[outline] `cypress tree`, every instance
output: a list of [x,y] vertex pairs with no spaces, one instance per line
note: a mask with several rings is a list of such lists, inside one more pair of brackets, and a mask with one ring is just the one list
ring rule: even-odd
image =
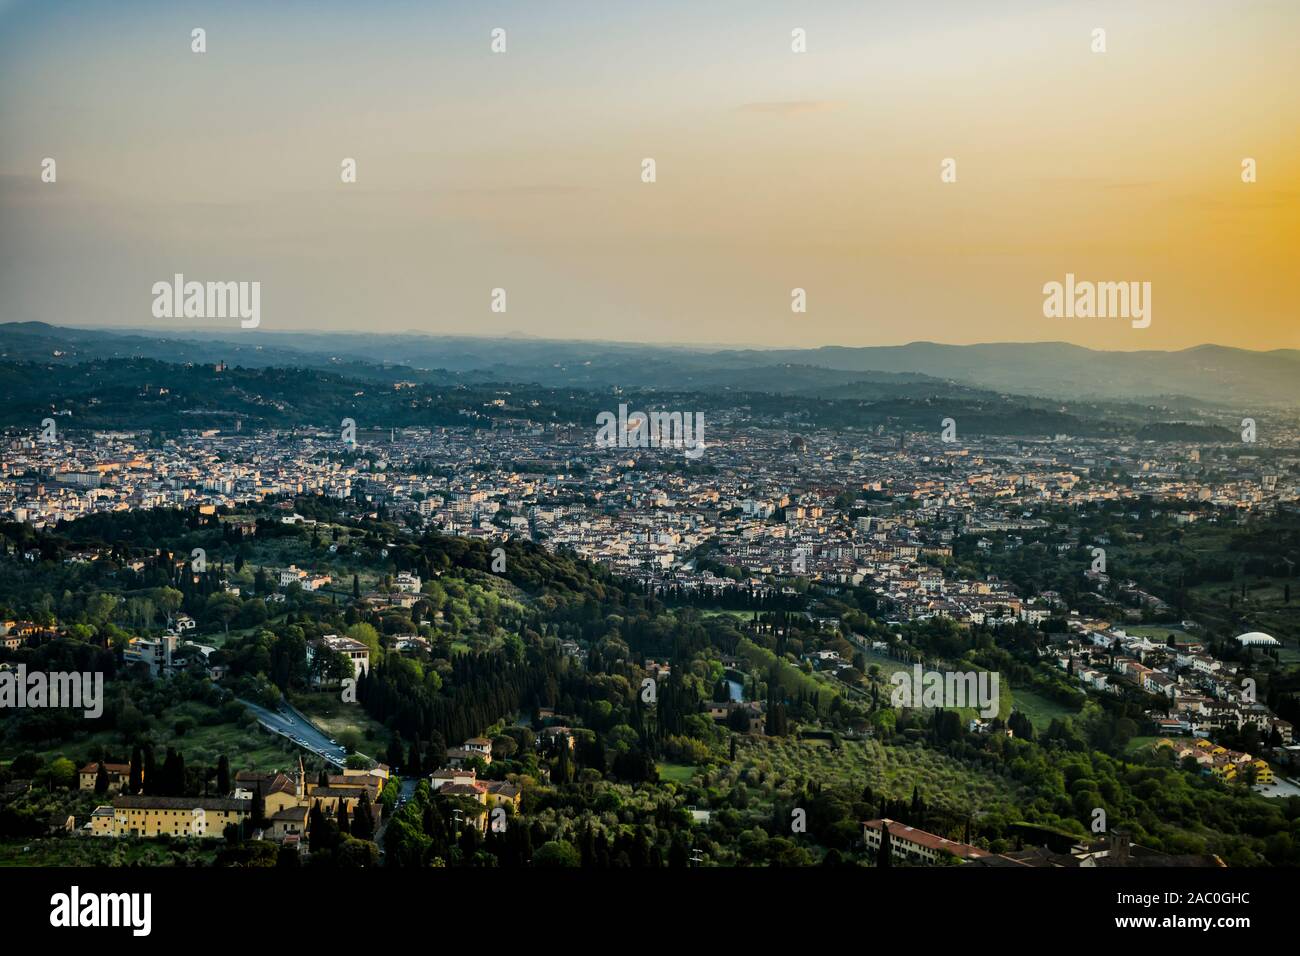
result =
[[369,840],[373,838],[374,830],[374,821],[372,808],[368,789],[362,792],[357,808],[352,820],[351,833],[357,839]]
[[320,800],[316,798],[309,812],[308,827],[308,837],[309,843],[314,844],[321,831],[323,817]]
[[402,743],[401,734],[397,733],[390,742],[387,751],[387,762],[391,768],[395,768],[400,767],[404,759],[404,755]]
[[421,769],[422,763],[419,742],[418,738],[412,740],[409,755],[408,766],[404,768],[408,775],[413,776],[417,776],[421,774]]
[[143,793],[147,795],[159,795],[158,782],[153,746],[149,745],[144,750],[144,757],[142,787]]
[[265,821],[265,801],[261,792],[261,788],[259,785],[253,795],[251,810],[251,818],[254,826],[261,826]]
[[562,784],[570,782],[572,778],[571,756],[567,740],[561,739],[559,745],[559,755],[556,765],[555,778],[557,783]]
[[877,854],[877,867],[887,867],[892,866],[892,852],[890,832],[888,824],[882,820],[882,825],[881,842]]

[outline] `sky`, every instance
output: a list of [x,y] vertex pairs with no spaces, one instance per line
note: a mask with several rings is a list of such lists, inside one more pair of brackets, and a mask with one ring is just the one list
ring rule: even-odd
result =
[[[154,319],[152,285],[181,272],[187,280],[261,282],[261,330],[405,331],[782,347],[1059,340],[1104,349],[1180,349],[1208,342],[1254,349],[1300,348],[1300,59],[1295,52],[1300,3],[1205,0],[1122,2],[774,2],[763,0],[338,3],[37,2],[0,0],[0,319],[86,326],[238,329],[226,318]],[[1150,325],[1138,329],[1126,318],[1045,317],[1043,286],[1070,273],[1079,281],[1151,283]],[[206,30],[207,52],[191,52],[193,28]],[[506,53],[491,52],[492,29],[505,29]],[[341,182],[343,159],[356,160],[357,182]],[[793,289],[805,289],[807,312],[791,311]],[[56,182],[42,182],[43,159],[55,159]],[[642,182],[642,159],[655,159],[655,182]],[[1242,160],[1255,160],[1256,182],[1242,182]],[[806,53],[792,52],[793,30],[805,30]],[[496,288],[506,290],[506,312],[491,311]],[[944,160],[955,160],[956,182],[942,180]],[[1105,52],[1093,52],[1095,29],[1105,30]]]

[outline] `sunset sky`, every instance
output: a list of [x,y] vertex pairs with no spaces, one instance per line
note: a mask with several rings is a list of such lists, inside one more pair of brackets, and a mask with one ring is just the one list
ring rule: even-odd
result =
[[[237,321],[152,319],[150,286],[181,271],[188,279],[261,281],[262,329],[375,330],[781,346],[1061,340],[1106,349],[1183,348],[1207,342],[1261,349],[1300,347],[1300,65],[1300,3],[1189,0],[1131,3],[691,0],[373,3],[0,2],[0,320],[167,328],[238,327]],[[1152,325],[1134,330],[1125,319],[1044,319],[1042,286],[1070,272],[1083,280],[1152,282]],[[790,313],[791,288],[807,289],[808,314]],[[208,53],[190,53],[191,28],[206,28]],[[507,30],[508,53],[490,53],[491,28]],[[488,310],[493,287],[507,289],[508,313]],[[343,158],[358,160],[358,183],[339,182]],[[1258,161],[1258,183],[1241,182],[1242,157]],[[42,158],[57,160],[58,183],[41,183]],[[642,157],[656,159],[658,182],[640,182]],[[808,53],[791,53],[793,28],[807,30]],[[957,160],[957,183],[939,181],[944,157]],[[1107,53],[1091,52],[1093,28],[1105,28]]]

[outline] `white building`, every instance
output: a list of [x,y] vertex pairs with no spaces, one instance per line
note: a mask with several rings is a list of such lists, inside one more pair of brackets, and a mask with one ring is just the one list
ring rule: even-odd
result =
[[1236,640],[1244,646],[1280,646],[1280,642],[1271,636],[1263,632],[1248,632],[1237,637]]

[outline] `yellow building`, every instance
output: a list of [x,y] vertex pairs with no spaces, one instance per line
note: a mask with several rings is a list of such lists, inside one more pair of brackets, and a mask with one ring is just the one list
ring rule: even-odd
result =
[[91,831],[94,835],[120,837],[129,836],[148,837],[169,836],[207,839],[222,838],[226,824],[241,824],[251,813],[251,800],[204,797],[171,797],[122,795],[115,798],[111,806],[99,806],[92,814]]
[[[264,802],[264,813],[269,818],[289,809],[303,805],[304,797],[304,786],[302,773],[293,777],[280,773],[260,781]],[[254,785],[258,785],[255,780]]]
[[[108,791],[123,789],[129,781],[130,769],[129,764],[113,763],[103,763],[108,780]],[[92,762],[79,769],[79,788],[84,791],[95,789],[100,763]]]
[[516,785],[508,782],[484,781],[489,790],[486,795],[488,803],[493,806],[511,805],[515,812],[519,810],[521,799],[521,789]]
[[486,808],[486,812],[479,813],[474,820],[480,831],[486,832],[498,808],[508,805],[517,813],[521,799],[521,791],[517,785],[506,781],[479,781],[473,778],[474,771],[468,771],[469,779],[452,778],[454,782],[446,782],[446,776],[433,775],[438,777],[435,795],[442,797],[456,797],[474,801]]
[[1235,779],[1237,775],[1237,768],[1236,764],[1230,761],[1221,761],[1213,764],[1211,771],[1214,775],[1225,781],[1229,782]]
[[306,836],[309,822],[309,809],[305,806],[293,806],[268,815],[267,825],[264,831],[266,836],[275,841],[283,841],[293,838],[301,839]]
[[[313,807],[318,804],[323,812],[336,817],[340,803],[346,806],[349,815],[354,814],[363,794],[368,792],[365,786],[339,786],[332,783],[331,786],[308,785],[308,806]],[[372,797],[371,802],[372,807],[376,804]]]
[[341,774],[327,774],[324,783],[310,781],[300,758],[297,771],[268,773],[240,771],[235,774],[235,796],[251,798],[256,792],[262,795],[266,825],[263,831],[268,839],[277,840],[302,837],[306,834],[310,810],[318,804],[323,813],[332,818],[337,816],[340,804],[346,807],[349,816],[354,815],[363,797],[368,797],[372,813],[377,821],[382,812],[379,796],[388,776],[388,769],[382,765],[372,770],[348,770]]
[[313,806],[319,801],[322,810],[337,816],[339,803],[345,805],[349,814],[355,813],[363,794],[367,794],[373,809],[378,803],[385,778],[369,772],[346,772],[340,775],[328,774],[326,784],[307,782],[305,805]]

